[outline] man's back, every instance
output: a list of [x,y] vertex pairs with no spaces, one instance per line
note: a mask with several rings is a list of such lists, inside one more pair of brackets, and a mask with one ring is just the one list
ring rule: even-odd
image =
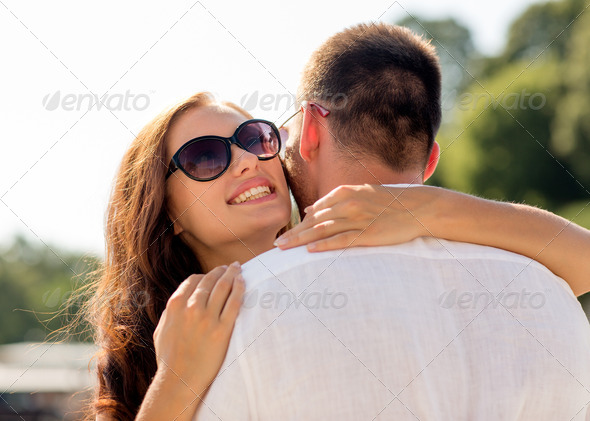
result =
[[567,284],[544,267],[521,256],[493,248],[433,239],[418,239],[402,245],[310,254],[301,248],[282,252],[274,249],[243,265],[248,291],[221,371],[197,413],[198,419],[335,420],[520,419],[583,420],[590,397],[590,328],[582,309]]

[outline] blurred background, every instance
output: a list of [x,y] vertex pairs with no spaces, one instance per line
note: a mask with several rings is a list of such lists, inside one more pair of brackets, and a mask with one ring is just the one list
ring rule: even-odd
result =
[[[433,41],[443,65],[443,123],[438,138],[442,150],[441,162],[429,183],[495,199],[529,203],[552,211],[590,229],[590,16],[588,0],[500,0],[485,3],[445,0],[436,2],[367,0],[359,4],[305,1],[279,5],[269,1],[233,2],[198,1],[81,3],[72,1],[40,2],[3,0],[0,11],[1,86],[2,151],[0,162],[0,420],[79,419],[78,409],[92,383],[87,367],[94,350],[87,326],[79,325],[65,336],[55,331],[71,323],[79,302],[63,310],[74,289],[83,286],[87,275],[102,260],[104,214],[113,177],[123,153],[141,127],[165,107],[197,91],[208,90],[247,109],[255,116],[280,123],[292,112],[299,73],[311,52],[333,33],[360,22],[381,21],[405,25]],[[585,309],[589,297],[580,297]]]

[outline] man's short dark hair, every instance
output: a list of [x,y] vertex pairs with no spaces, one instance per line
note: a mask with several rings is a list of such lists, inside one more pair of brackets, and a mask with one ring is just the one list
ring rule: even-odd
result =
[[369,156],[377,158],[394,170],[401,171],[425,166],[441,121],[441,71],[435,49],[431,44],[404,27],[379,23],[356,25],[332,36],[313,53],[303,72],[298,97],[302,100],[314,100],[332,111],[327,121],[338,146],[342,148],[344,158],[351,153],[357,156]]

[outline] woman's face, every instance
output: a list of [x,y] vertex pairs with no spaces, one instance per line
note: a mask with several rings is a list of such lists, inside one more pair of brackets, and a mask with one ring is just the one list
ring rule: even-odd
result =
[[[283,171],[278,157],[262,162],[256,156],[232,144],[231,166],[217,179],[205,182],[192,180],[178,169],[166,182],[167,202],[170,217],[174,224],[174,234],[178,234],[191,248],[205,267],[211,267],[237,260],[243,262],[271,248],[277,232],[289,222],[291,211],[290,197]],[[176,119],[166,135],[166,165],[180,147],[189,140],[203,135],[232,136],[237,127],[248,118],[231,108],[216,103],[208,106],[189,109]],[[267,186],[271,193],[257,199],[238,203],[241,192],[256,193],[250,189]]]

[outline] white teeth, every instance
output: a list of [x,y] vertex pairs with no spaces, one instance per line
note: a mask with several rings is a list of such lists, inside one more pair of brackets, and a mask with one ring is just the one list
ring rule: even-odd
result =
[[267,195],[271,193],[269,186],[258,186],[250,189],[242,193],[231,202],[234,204],[238,204],[250,200],[254,200]]

